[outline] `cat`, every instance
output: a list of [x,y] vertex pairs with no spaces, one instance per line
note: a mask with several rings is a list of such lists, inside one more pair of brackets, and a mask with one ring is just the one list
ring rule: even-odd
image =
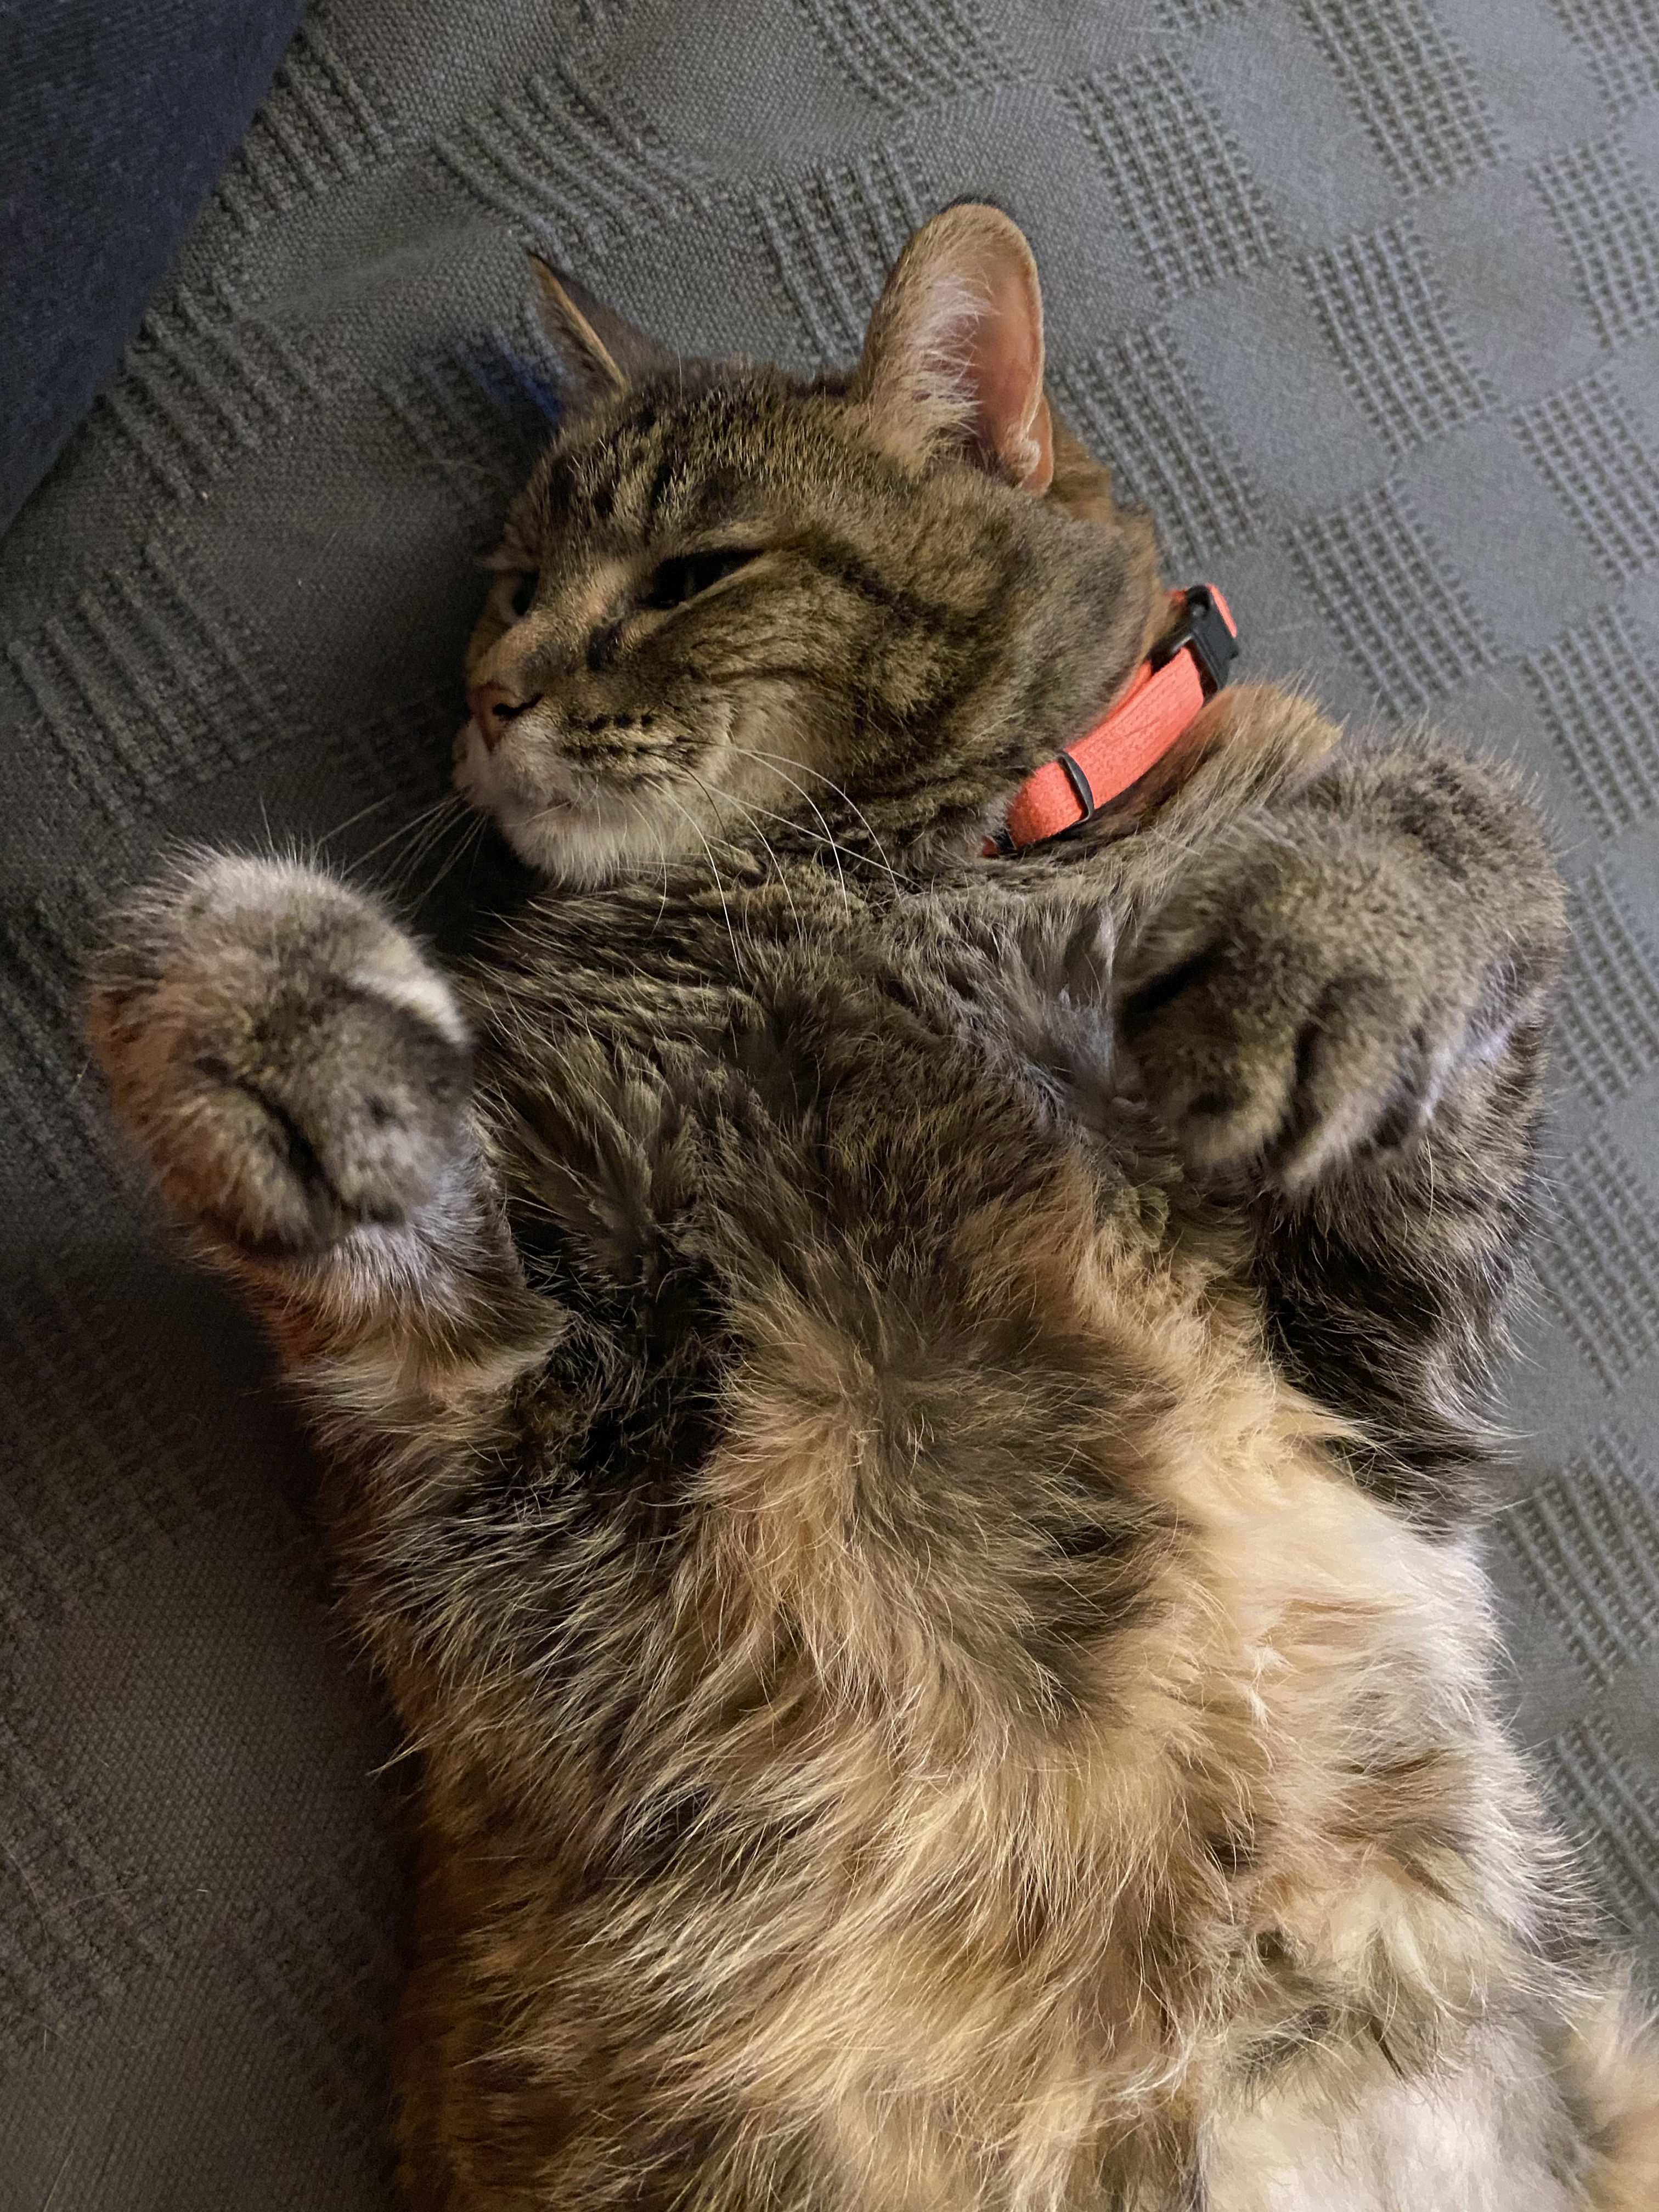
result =
[[415,1756],[413,1960],[394,2040],[399,2178],[416,2212],[1535,2212],[1659,2203],[1659,2057],[1498,1722],[1476,1522],[1491,1441],[1482,1408],[1527,1213],[1546,1000],[1563,945],[1562,894],[1531,813],[1501,775],[1420,741],[1356,747],[1301,696],[1262,684],[1217,691],[1170,758],[1069,836],[986,858],[1012,793],[1120,693],[1174,619],[1151,528],[1049,407],[1036,264],[1009,217],[962,204],[922,227],[890,272],[855,369],[806,381],[761,366],[681,363],[540,264],[537,291],[572,404],[508,518],[469,663],[456,783],[544,880],[480,958],[448,975],[365,892],[292,860],[197,853],[119,910],[88,984],[87,1027],[116,1113],[192,1247],[262,1317],[316,1435],[343,1594]]

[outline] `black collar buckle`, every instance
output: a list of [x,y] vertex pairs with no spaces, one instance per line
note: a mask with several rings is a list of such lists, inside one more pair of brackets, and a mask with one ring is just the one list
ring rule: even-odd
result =
[[1175,632],[1155,648],[1151,659],[1154,670],[1168,664],[1182,650],[1190,646],[1206,698],[1224,685],[1239,649],[1236,632],[1230,618],[1210,586],[1201,584],[1188,586],[1183,593],[1183,615]]

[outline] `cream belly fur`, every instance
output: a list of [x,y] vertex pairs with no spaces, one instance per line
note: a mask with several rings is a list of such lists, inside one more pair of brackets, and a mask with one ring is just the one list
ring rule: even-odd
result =
[[[1107,1318],[1100,1357],[1121,1358],[1129,1316],[1137,1364],[1164,1365],[1193,1412],[1148,1480],[1175,1508],[1167,1562],[1147,1597],[1146,1626],[1114,1639],[1090,1723],[1033,1749],[982,1739],[945,1686],[916,1680],[917,1766],[872,1781],[860,1847],[884,1852],[880,1882],[860,1911],[829,1923],[793,2002],[765,2015],[731,2066],[807,2124],[829,2114],[854,2164],[933,2175],[906,2205],[978,2203],[978,2188],[946,2149],[963,2081],[975,2083],[973,2137],[1000,2148],[1000,2203],[1031,2209],[1113,2203],[1083,2179],[1115,2133],[1157,2121],[1194,2131],[1214,2212],[1386,2212],[1434,2204],[1547,2211],[1574,2202],[1522,2147],[1511,2161],[1505,2113],[1528,2055],[1481,2028],[1489,2005],[1506,2002],[1528,1911],[1532,1846],[1503,1806],[1531,1807],[1522,1767],[1490,1721],[1482,1692],[1491,1641],[1485,1580],[1468,1548],[1428,1541],[1358,1491],[1326,1449],[1334,1426],[1254,1355],[1247,1316],[1227,1322],[1207,1282],[1189,1283],[1105,1237],[1079,1270],[1085,1300]],[[771,1313],[767,1379],[741,1385],[749,1419],[708,1472],[708,1491],[750,1538],[741,1568],[761,1610],[787,1604],[810,1625],[824,1667],[890,1674],[921,1656],[896,1650],[835,1524],[861,1448],[856,1376],[835,1377],[849,1419],[829,1434],[822,1387],[800,1395],[781,1375],[824,1383],[822,1332]],[[1470,2043],[1469,2078],[1408,2085],[1376,2044],[1316,2053],[1244,2105],[1236,2086],[1245,2047],[1283,2035],[1297,2006],[1258,1961],[1264,1948],[1331,2006],[1401,2013],[1449,2051]],[[939,1890],[1008,1899],[1024,1880],[1041,1893],[1067,1963],[1046,2014],[1026,1983],[1054,1979],[1052,1958],[1009,1954],[1005,1978],[916,1934]],[[1403,1770],[1421,1777],[1425,1809],[1449,1794],[1485,1817],[1454,1899],[1425,1866],[1395,1858],[1376,1798]],[[1218,1778],[1234,1828],[1265,1838],[1254,1866],[1224,1881],[1202,1848]],[[1185,1926],[1164,1972],[1125,2003],[1121,1951],[1164,1916]],[[977,1934],[987,1949],[1006,1936],[991,1910]]]

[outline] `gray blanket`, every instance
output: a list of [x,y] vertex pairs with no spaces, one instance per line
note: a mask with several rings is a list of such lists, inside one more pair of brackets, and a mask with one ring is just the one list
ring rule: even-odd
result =
[[[531,240],[676,345],[817,362],[851,356],[884,264],[920,216],[964,193],[997,198],[1029,228],[1048,281],[1054,376],[1076,422],[1159,516],[1176,576],[1214,575],[1241,617],[1248,672],[1298,677],[1357,721],[1436,721],[1522,761],[1550,814],[1576,896],[1577,945],[1561,1010],[1539,1286],[1509,1392],[1517,1444],[1492,1546],[1506,1607],[1514,1715],[1620,1928],[1659,1951],[1659,12],[1639,0],[338,0],[315,9],[115,380],[4,543],[0,953],[0,2203],[54,2212],[256,2212],[383,2204],[383,2019],[396,1985],[400,1865],[386,1716],[331,1620],[302,1443],[230,1298],[178,1262],[104,1122],[74,1030],[72,964],[89,915],[178,836],[315,838],[342,860],[370,854],[443,790],[480,554],[549,417],[551,371],[524,311],[520,242]],[[450,857],[412,839],[368,859],[422,899]],[[491,872],[461,858],[423,909],[442,930]]]

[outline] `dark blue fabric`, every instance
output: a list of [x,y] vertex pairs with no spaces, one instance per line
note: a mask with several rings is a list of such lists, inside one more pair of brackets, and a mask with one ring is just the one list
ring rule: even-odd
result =
[[4,528],[46,470],[112,371],[224,162],[244,135],[301,15],[301,0],[0,0],[0,529]]

